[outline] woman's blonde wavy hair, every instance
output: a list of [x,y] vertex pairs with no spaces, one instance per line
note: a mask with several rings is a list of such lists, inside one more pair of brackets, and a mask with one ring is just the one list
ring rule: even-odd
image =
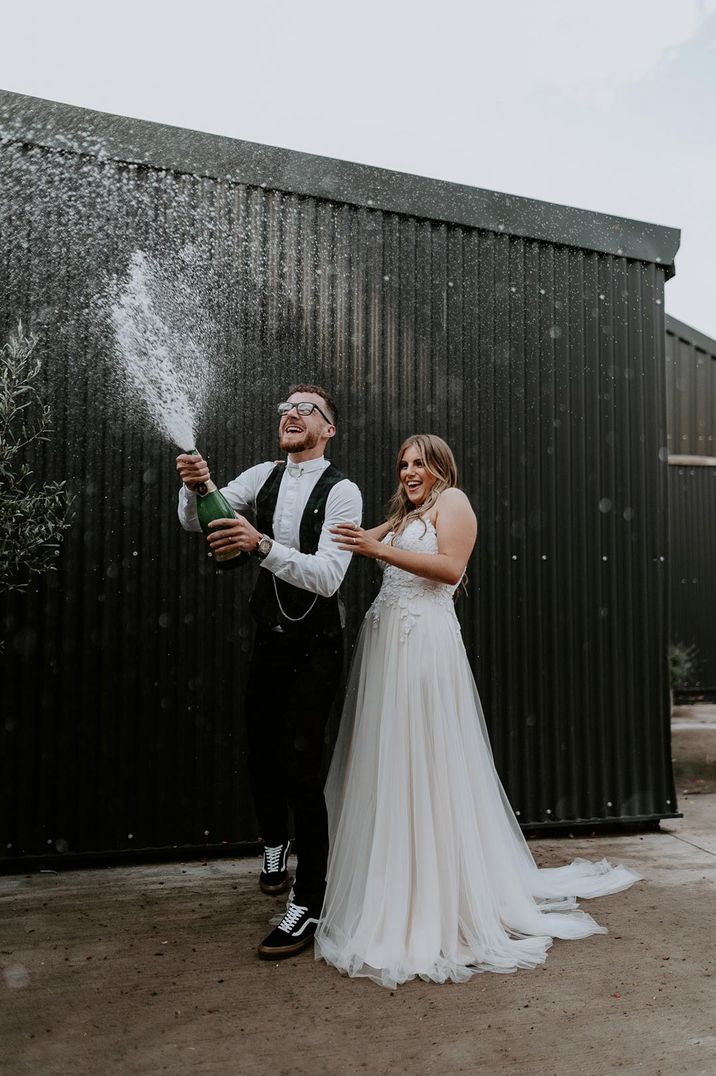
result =
[[[398,486],[389,503],[387,520],[393,533],[392,542],[413,519],[422,519],[434,504],[442,491],[448,488],[458,487],[458,470],[452,450],[442,438],[433,434],[416,434],[407,438],[401,445],[397,455],[396,470]],[[414,446],[420,451],[425,468],[437,479],[427,499],[417,508],[411,503],[400,479],[400,468],[403,455],[408,448]]]

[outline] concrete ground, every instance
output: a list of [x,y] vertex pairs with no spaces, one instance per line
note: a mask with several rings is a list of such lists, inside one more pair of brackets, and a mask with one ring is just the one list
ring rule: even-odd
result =
[[0,1072],[5,1076],[60,1074],[292,1074],[529,1074],[533,1076],[599,1076],[614,1072],[667,1076],[716,1074],[716,793],[706,758],[716,747],[716,708],[703,715],[681,708],[673,723],[677,781],[684,818],[662,824],[661,831],[620,836],[541,839],[531,844],[540,865],[556,865],[576,856],[611,859],[639,870],[646,880],[624,893],[583,904],[610,932],[583,941],[555,942],[544,968],[507,975],[484,974],[463,985],[410,982],[392,993],[365,980],[347,980],[307,952],[279,964],[257,960],[254,949],[280,905],[257,891],[258,860],[109,868],[65,873],[41,873],[0,879]]

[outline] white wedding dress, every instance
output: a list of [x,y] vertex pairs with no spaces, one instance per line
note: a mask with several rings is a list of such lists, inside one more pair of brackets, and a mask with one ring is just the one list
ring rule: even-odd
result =
[[[389,988],[419,975],[424,980],[461,982],[480,971],[509,972],[542,964],[553,938],[583,938],[607,931],[577,907],[576,898],[616,893],[641,877],[625,867],[580,859],[557,869],[537,869],[495,769],[479,697],[467,659],[453,602],[454,586],[432,582],[387,565],[381,591],[367,613],[356,646],[340,730],[326,786],[331,842],[324,908],[315,940],[315,954],[350,976],[365,976]],[[436,554],[438,537],[431,523],[412,521],[395,542],[399,548]]]

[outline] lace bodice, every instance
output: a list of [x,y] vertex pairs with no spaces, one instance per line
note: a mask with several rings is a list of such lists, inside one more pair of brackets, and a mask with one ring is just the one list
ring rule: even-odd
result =
[[[459,631],[459,624],[455,615],[453,597],[458,584],[446,584],[423,578],[392,565],[385,565],[381,589],[369,612],[376,623],[385,610],[398,611],[401,619],[401,640],[406,638],[420,615],[439,609],[450,614],[452,627]],[[419,553],[435,554],[438,550],[437,534],[434,525],[428,520],[417,519],[410,522],[393,544],[398,548]],[[383,539],[383,543],[390,543],[392,532]]]

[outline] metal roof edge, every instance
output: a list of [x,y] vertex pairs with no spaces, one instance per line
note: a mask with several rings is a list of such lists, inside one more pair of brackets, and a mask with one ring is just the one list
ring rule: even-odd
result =
[[678,337],[716,358],[716,340],[704,334],[667,313],[665,326],[666,332]]
[[665,268],[667,277],[673,275],[673,262],[680,243],[680,229],[389,170],[116,115],[0,90],[0,141],[15,141],[59,151],[199,175],[277,190],[549,242],[660,264]]

